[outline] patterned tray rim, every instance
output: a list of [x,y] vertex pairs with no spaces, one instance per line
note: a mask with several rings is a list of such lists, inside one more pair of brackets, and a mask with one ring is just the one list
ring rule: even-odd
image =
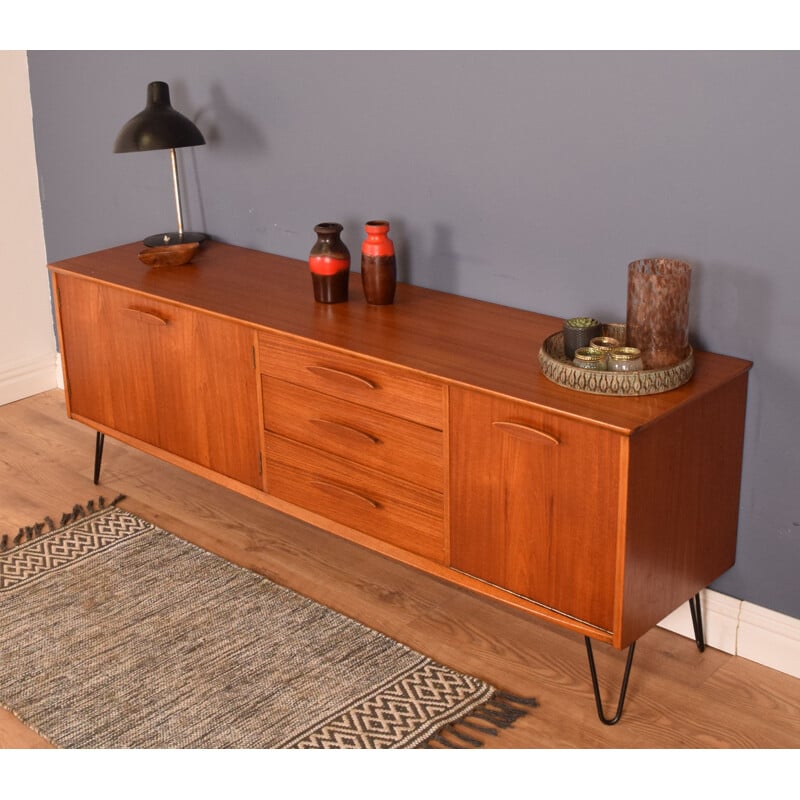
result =
[[[563,352],[563,332],[557,331],[546,338],[539,349],[539,362],[544,376],[553,382],[566,388],[586,393],[610,396],[641,396],[662,393],[682,386],[690,380],[694,372],[694,353],[690,346],[688,356],[682,361],[668,368],[645,370],[627,373],[622,372],[585,370],[557,357],[554,353]],[[604,329],[624,329],[624,325],[616,324],[605,324]]]

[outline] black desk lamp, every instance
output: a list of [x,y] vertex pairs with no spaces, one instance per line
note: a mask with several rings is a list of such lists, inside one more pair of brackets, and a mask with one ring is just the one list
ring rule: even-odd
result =
[[148,247],[203,241],[208,237],[205,233],[184,232],[183,225],[176,153],[176,148],[206,144],[203,135],[193,122],[171,107],[168,83],[157,81],[148,84],[146,108],[127,122],[118,134],[114,147],[114,153],[135,152],[166,149],[170,150],[173,184],[177,213],[178,231],[153,235],[146,238],[143,243]]

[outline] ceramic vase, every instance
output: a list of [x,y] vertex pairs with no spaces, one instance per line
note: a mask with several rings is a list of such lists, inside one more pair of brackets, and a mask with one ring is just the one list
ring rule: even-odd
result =
[[388,236],[390,225],[387,220],[372,220],[365,223],[366,239],[362,242],[361,271],[362,283],[367,304],[385,305],[394,303],[396,287],[396,262],[394,244]]
[[637,260],[628,265],[628,281],[626,331],[626,344],[640,350],[644,369],[665,369],[676,365],[688,357],[690,350],[688,333],[691,268],[686,262],[663,258]]
[[325,222],[316,225],[314,229],[317,239],[309,254],[309,263],[315,300],[321,303],[340,303],[348,300],[349,277],[351,261],[350,252],[340,237],[343,227],[340,223]]

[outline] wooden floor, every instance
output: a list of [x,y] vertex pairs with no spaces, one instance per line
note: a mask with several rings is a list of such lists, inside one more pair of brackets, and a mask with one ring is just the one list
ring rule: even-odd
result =
[[[638,642],[623,718],[615,727],[602,726],[596,715],[583,638],[500,607],[320,531],[107,438],[100,487],[91,482],[95,432],[66,418],[62,392],[53,391],[0,407],[0,533],[10,533],[96,497],[128,496],[124,506],[181,536],[348,615],[452,667],[476,675],[508,691],[537,698],[541,706],[485,746],[495,748],[797,748],[800,744],[800,680],[710,648],[700,654],[692,641],[661,629],[653,629]],[[624,665],[624,654],[598,644],[594,649],[602,690],[612,706]],[[43,748],[48,744],[8,712],[0,709],[0,748]]]

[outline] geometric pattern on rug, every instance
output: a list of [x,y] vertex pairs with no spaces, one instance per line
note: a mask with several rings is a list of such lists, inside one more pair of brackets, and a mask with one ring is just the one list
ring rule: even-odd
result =
[[[439,717],[441,721],[447,719],[455,697],[459,702],[471,697],[488,700],[493,693],[491,687],[467,675],[460,674],[424,659],[411,667],[407,674],[399,677],[344,713],[324,721],[311,731],[301,734],[279,746],[303,749],[323,749],[411,747],[420,742],[419,730],[426,730],[432,721]],[[456,721],[457,716],[447,722]]]
[[144,532],[150,528],[148,523],[132,515],[116,515],[98,514],[78,523],[69,528],[54,532],[50,535],[36,538],[28,545],[3,553],[0,557],[0,592],[18,587],[23,584],[33,581],[49,572],[72,565],[78,561],[115,544],[125,538]]
[[100,508],[91,503],[61,520],[63,526],[17,539],[0,554],[0,591],[5,621],[0,630],[0,662],[4,670],[0,702],[50,742],[61,748],[232,748],[365,749],[475,746],[528,713],[537,701],[506,694],[478,678],[451,669],[347,617],[196,546],[115,505],[106,507],[101,497]]

